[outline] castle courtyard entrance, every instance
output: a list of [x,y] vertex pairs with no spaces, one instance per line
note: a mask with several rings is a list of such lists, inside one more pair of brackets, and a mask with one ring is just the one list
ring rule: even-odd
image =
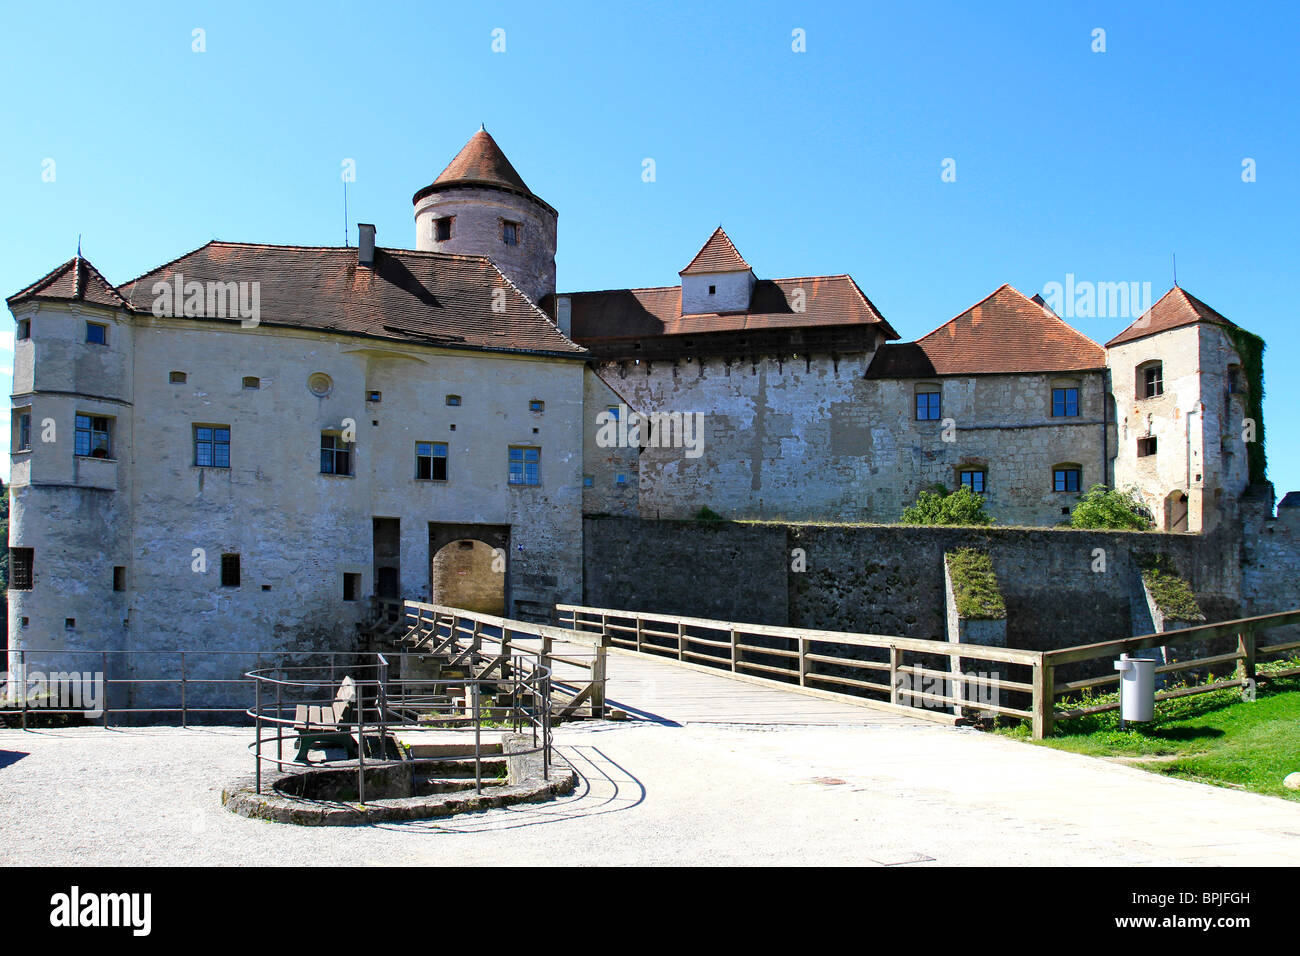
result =
[[429,526],[430,542],[430,599],[432,603],[503,617],[507,606],[507,589],[510,527],[500,525],[444,524],[431,522]]

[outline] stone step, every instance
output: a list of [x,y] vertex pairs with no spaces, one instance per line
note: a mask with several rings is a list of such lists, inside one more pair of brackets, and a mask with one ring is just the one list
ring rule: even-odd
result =
[[[414,759],[473,756],[474,752],[473,730],[463,731],[432,730],[400,730],[392,734],[404,747],[408,748]],[[480,752],[485,755],[499,755],[503,752],[500,734],[483,733]]]

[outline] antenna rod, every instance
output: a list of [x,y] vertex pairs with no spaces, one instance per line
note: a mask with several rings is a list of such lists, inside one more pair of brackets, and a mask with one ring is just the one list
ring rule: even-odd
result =
[[1176,262],[1176,253],[1173,253],[1173,269],[1174,285],[1177,289],[1178,285]]
[[349,243],[348,216],[347,207],[347,181],[345,177],[343,184],[344,226],[345,237],[344,246],[347,247]]

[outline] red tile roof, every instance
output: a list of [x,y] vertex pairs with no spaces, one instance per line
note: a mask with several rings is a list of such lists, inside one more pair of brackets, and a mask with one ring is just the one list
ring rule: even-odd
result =
[[678,275],[685,275],[749,271],[751,268],[738,251],[720,225],[709,238],[689,264]]
[[[173,280],[176,275],[203,282],[258,282],[261,323],[441,346],[583,357],[586,351],[565,337],[547,316],[508,280],[487,257],[376,248],[374,269],[358,266],[355,248],[260,245],[213,241],[118,288],[133,310],[152,312],[155,283]],[[505,289],[504,311],[494,311],[494,291]]]
[[483,129],[475,133],[434,181],[414,195],[413,202],[417,203],[430,193],[457,186],[482,186],[507,190],[537,201],[547,208],[552,209],[531,191],[490,134]]
[[1006,374],[1094,370],[1105,368],[1105,349],[1064,322],[1047,308],[1027,298],[1009,285],[1003,285],[988,297],[914,343],[885,344],[878,351],[869,370],[868,377],[923,377],[938,375]]
[[[877,325],[886,338],[895,339],[898,335],[849,276],[842,275],[756,281],[749,311],[681,315],[681,286],[571,293],[572,338],[581,342],[726,332],[751,331],[820,326]],[[802,312],[794,307],[802,303]]]
[[1234,328],[1235,324],[1204,303],[1179,287],[1174,287],[1133,323],[1107,343],[1107,347],[1139,339],[1162,331],[1203,322]]
[[64,263],[31,285],[9,297],[6,301],[9,307],[30,299],[40,299],[64,301],[82,301],[97,305],[115,308],[124,308],[128,305],[123,298],[88,260],[78,256]]

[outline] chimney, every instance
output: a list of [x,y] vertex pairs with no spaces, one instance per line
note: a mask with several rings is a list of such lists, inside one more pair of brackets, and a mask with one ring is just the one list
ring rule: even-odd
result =
[[372,224],[359,223],[358,265],[373,269],[374,260],[376,227]]
[[566,336],[571,336],[571,298],[568,296],[559,296],[556,301],[556,323],[560,331]]

